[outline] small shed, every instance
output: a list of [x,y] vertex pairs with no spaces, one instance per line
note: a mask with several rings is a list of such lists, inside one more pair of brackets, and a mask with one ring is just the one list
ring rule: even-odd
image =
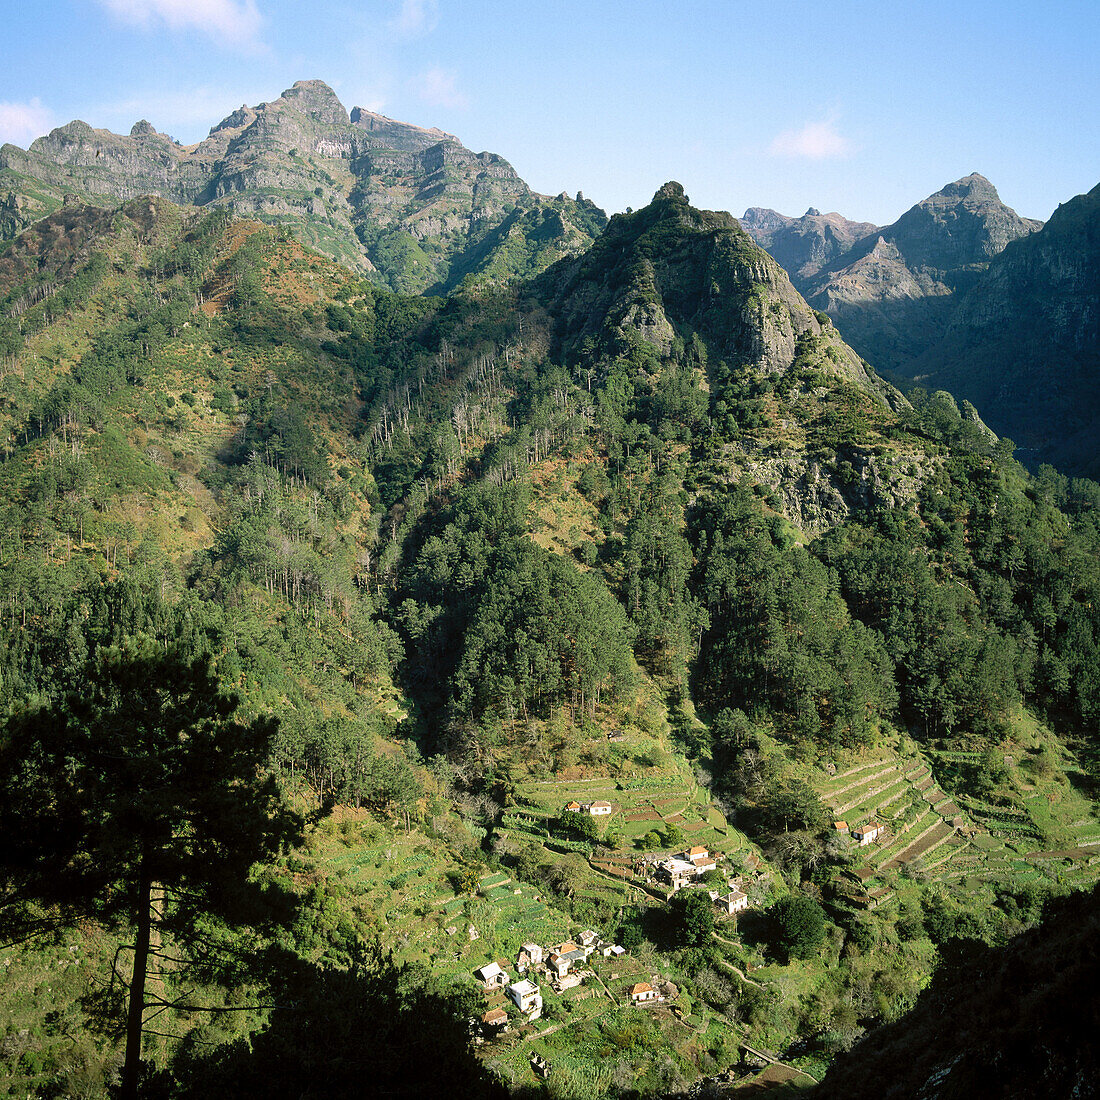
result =
[[508,975],[495,961],[477,969],[474,973],[486,990],[504,987],[508,981]]
[[488,1011],[481,1016],[481,1023],[483,1030],[498,1033],[507,1029],[508,1023],[508,1017],[506,1012],[500,1008],[495,1008]]

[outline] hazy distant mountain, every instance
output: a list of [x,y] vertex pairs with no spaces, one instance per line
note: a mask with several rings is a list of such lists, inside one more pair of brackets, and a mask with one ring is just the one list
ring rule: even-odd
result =
[[957,302],[957,296],[969,289],[992,260],[1008,243],[1036,231],[1042,223],[1021,217],[1001,202],[993,185],[981,175],[973,174],[947,186],[910,209],[893,224],[863,237],[846,253],[826,265],[808,282],[804,292],[812,305],[830,314],[848,342],[877,367],[907,372],[906,364],[924,352],[938,339]]
[[754,207],[748,209],[739,220],[742,228],[784,268],[797,288],[804,293],[810,280],[823,268],[848,252],[855,243],[878,229],[873,223],[853,222],[836,213],[822,214],[812,206],[801,218],[788,217],[770,209]]
[[993,430],[1014,440],[1031,460],[1051,462],[1067,472],[1100,476],[1100,185],[1060,206],[1041,231],[1010,244],[958,304],[946,333],[906,370],[933,388],[946,388],[976,403]]
[[288,225],[304,242],[400,291],[447,290],[469,273],[533,275],[561,256],[585,247],[607,222],[603,212],[580,196],[550,198],[533,193],[501,156],[468,151],[453,135],[392,120],[359,107],[348,113],[333,91],[321,81],[299,81],[273,102],[240,108],[212,128],[206,140],[184,147],[142,120],[124,137],[76,120],[35,141],[27,152],[7,144],[0,151],[0,234],[8,238],[59,206],[67,196],[107,206],[147,193],[190,205],[222,204],[236,214]]

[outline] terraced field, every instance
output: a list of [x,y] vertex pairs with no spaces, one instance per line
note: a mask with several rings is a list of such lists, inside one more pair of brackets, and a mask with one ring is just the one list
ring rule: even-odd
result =
[[871,909],[887,903],[895,896],[880,878],[886,872],[914,866],[927,872],[930,862],[946,876],[952,863],[968,845],[959,830],[970,831],[971,825],[959,806],[935,785],[928,761],[919,756],[887,755],[881,752],[871,761],[857,764],[827,778],[820,786],[821,799],[837,820],[845,819],[850,829],[875,820],[887,830],[876,842],[861,848],[852,843],[852,851],[863,858],[853,869],[855,880],[861,883],[865,905]]
[[1038,787],[1025,781],[1030,777],[1019,773],[1010,776],[1016,796],[996,805],[973,797],[950,797],[935,781],[934,775],[973,765],[980,759],[977,752],[931,750],[926,754],[892,754],[881,751],[865,762],[856,762],[818,783],[819,796],[837,820],[844,819],[851,828],[874,820],[885,826],[886,833],[872,845],[852,849],[860,858],[848,879],[868,909],[889,903],[894,895],[888,874],[908,867],[958,892],[975,892],[996,883],[1039,881],[1084,885],[1100,877],[1100,821],[1092,815],[1090,802],[1075,788],[1072,775],[1057,776]]

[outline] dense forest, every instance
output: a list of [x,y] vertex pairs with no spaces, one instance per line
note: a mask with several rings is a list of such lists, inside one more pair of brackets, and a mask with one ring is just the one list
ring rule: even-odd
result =
[[[946,392],[901,394],[876,376],[729,217],[695,210],[671,183],[644,210],[615,217],[593,247],[531,279],[468,284],[447,298],[398,296],[311,253],[282,230],[142,198],[111,212],[65,206],[0,251],[0,821],[6,838],[0,911],[10,983],[0,1071],[6,1095],[358,1095],[368,1075],[396,1095],[421,1095],[442,1067],[459,1094],[667,1095],[765,1048],[812,1080],[862,1035],[903,1017],[961,936],[995,947],[1039,919],[1045,903],[1093,882],[1100,831],[1100,485],[1043,467],[1033,473]],[[467,1019],[482,1014],[472,943],[446,926],[485,925],[494,874],[532,889],[564,929],[596,926],[676,987],[680,1015],[554,1002],[573,1048],[543,1082],[501,1046],[470,1046]],[[753,910],[718,927],[706,892],[605,885],[607,867],[691,844],[691,815],[618,814],[606,827],[560,812],[568,795],[603,780],[616,792],[693,790],[721,827],[729,866],[753,886]],[[864,808],[896,823],[898,859],[865,866],[833,823],[870,765],[898,772],[896,804],[869,786]],[[901,775],[927,775],[936,802],[902,789]],[[439,901],[407,892],[418,877],[440,883]],[[512,949],[503,929],[485,951]]]

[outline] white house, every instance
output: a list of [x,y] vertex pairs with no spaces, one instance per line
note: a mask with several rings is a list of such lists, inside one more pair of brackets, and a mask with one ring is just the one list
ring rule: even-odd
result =
[[591,816],[605,816],[611,814],[613,808],[610,802],[599,800],[588,805],[588,811]]
[[525,1013],[530,1021],[540,1017],[543,1004],[541,994],[537,984],[529,980],[524,980],[508,986],[506,991],[508,996],[521,1012]]
[[607,945],[602,950],[602,955],[605,957],[616,958],[620,957],[626,953],[625,948],[619,945]]
[[524,943],[517,955],[516,969],[519,973],[523,973],[528,969],[540,965],[543,960],[543,950],[540,945],[532,943]]
[[490,963],[474,971],[475,976],[480,980],[486,990],[503,987],[508,983],[508,975],[495,961]]
[[634,984],[629,990],[632,1003],[637,1004],[656,1000],[659,996],[658,992],[648,983],[642,982]]
[[716,905],[726,913],[731,914],[748,909],[749,901],[747,894],[739,890],[734,889],[728,894],[724,896],[719,896],[714,899]]
[[864,846],[872,843],[880,837],[885,831],[884,826],[876,822],[872,821],[851,830],[852,837],[859,842],[860,846]]

